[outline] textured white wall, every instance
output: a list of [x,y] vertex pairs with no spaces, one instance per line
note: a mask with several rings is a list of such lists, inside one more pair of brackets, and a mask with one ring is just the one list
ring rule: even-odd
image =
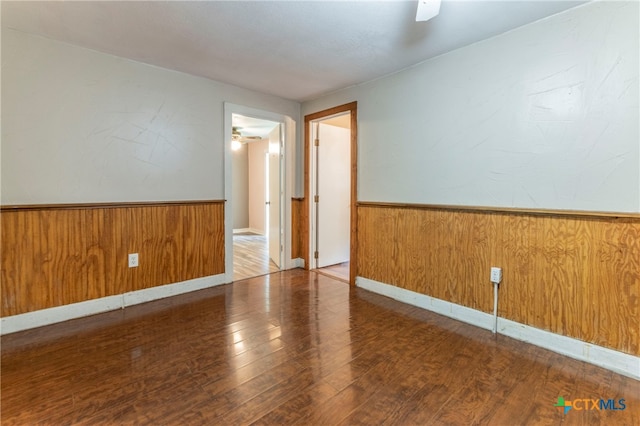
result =
[[630,212],[640,212],[639,47],[639,3],[632,1],[591,3],[436,58],[386,78],[344,90],[303,105],[303,115],[355,100],[358,104],[359,163],[358,200],[374,201]]
[[224,198],[223,173],[223,102],[227,101],[288,115],[297,120],[299,116],[298,103],[185,74],[155,67],[3,28],[2,37],[2,173],[1,200],[3,204],[16,204],[218,199]]

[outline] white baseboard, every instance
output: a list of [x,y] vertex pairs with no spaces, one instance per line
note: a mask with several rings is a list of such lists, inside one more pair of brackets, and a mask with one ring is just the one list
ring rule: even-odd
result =
[[[640,357],[627,354],[607,348],[602,347],[573,338],[549,332],[502,318],[498,318],[498,333],[583,361],[596,365],[640,381]],[[455,319],[491,331],[493,323],[493,315],[391,285],[360,277],[356,277],[357,286],[375,293]]]
[[225,283],[225,274],[198,278],[178,283],[170,284],[122,294],[123,302],[123,307],[130,306],[168,297],[199,290],[220,285]]
[[233,234],[237,234],[251,232],[250,228],[235,228],[237,229],[233,229]]
[[305,264],[304,259],[300,258],[295,258],[294,260],[293,258],[291,262],[292,268],[304,268],[305,266]]
[[259,235],[265,235],[265,231],[264,230],[260,230],[253,228],[240,228],[238,229],[233,229],[233,234],[250,233],[256,234]]
[[0,323],[0,335],[3,335],[25,330],[92,315],[122,308],[122,295],[115,295],[96,299],[94,299],[72,304],[49,308],[31,312],[1,318]]
[[224,274],[214,275],[166,285],[85,301],[2,318],[0,320],[0,335],[8,334],[34,328],[105,312],[180,294],[224,284]]

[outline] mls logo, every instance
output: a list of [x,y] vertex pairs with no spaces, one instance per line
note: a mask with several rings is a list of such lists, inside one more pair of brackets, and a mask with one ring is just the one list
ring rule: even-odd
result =
[[565,401],[563,397],[559,395],[557,403],[553,405],[563,410],[563,414],[567,414],[568,411],[571,410],[572,406],[570,401]]
[[573,401],[565,400],[563,396],[559,396],[557,402],[554,406],[562,410],[565,415],[572,409],[577,411],[604,410],[614,410],[619,411],[626,409],[625,399],[620,399],[616,400],[612,399],[604,400],[606,399],[590,399],[586,398],[578,399],[574,399]]

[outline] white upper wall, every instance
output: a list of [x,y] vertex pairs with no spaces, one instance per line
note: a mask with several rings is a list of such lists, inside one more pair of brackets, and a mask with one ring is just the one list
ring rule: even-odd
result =
[[631,1],[590,3],[487,40],[438,57],[386,78],[343,90],[303,105],[303,115],[356,100],[358,104],[358,200],[415,203],[632,212],[640,212],[639,51],[639,3]]
[[225,101],[286,115],[299,120],[299,103],[205,79],[148,65],[12,30],[2,29],[2,126],[1,203],[7,204],[69,203],[224,199],[223,164],[224,158],[223,105]]

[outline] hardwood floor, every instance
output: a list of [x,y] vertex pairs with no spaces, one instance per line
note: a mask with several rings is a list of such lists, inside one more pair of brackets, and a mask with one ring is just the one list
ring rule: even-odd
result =
[[349,282],[349,262],[343,262],[343,263],[332,265],[317,269],[316,272],[335,278],[344,282]]
[[[348,424],[443,425],[603,424],[640,425],[640,382],[582,362],[382,297],[314,272],[295,270],[255,278],[94,316],[2,337],[1,402],[2,425],[62,424],[255,425],[344,425]],[[565,415],[556,405],[559,395],[566,399],[625,399],[626,410],[579,410],[578,404]]]
[[242,234],[234,234],[233,239],[233,249],[234,281],[238,281],[244,279],[267,274],[279,271],[279,269],[270,259],[268,249],[268,242],[266,236],[249,233],[244,233]]

